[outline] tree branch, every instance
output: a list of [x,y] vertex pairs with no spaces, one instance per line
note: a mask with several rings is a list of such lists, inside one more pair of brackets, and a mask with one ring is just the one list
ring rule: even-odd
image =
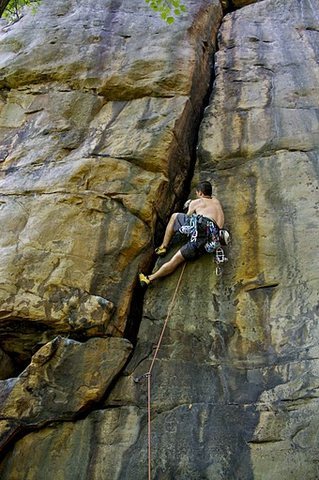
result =
[[1,17],[10,0],[0,0],[0,17]]

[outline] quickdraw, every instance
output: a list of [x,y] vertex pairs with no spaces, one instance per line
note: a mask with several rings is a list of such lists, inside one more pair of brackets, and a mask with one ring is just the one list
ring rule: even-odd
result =
[[228,261],[228,259],[225,255],[225,253],[222,247],[218,247],[215,252],[215,261],[217,265],[216,268],[216,275],[219,276],[222,274],[222,270],[220,266],[220,264],[224,263]]

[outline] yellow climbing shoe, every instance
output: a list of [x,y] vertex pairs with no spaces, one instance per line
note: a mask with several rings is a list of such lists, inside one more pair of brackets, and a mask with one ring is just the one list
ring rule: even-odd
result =
[[155,249],[155,251],[156,255],[160,256],[164,256],[166,254],[167,250],[167,248],[163,246],[161,246]]
[[144,275],[143,273],[139,273],[138,278],[139,276],[139,281],[141,286],[145,288],[146,287],[151,283],[151,280],[147,277],[149,276]]

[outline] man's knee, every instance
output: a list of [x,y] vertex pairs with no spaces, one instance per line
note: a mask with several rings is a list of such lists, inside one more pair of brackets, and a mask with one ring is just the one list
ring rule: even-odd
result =
[[182,254],[180,250],[179,249],[173,257],[172,256],[171,262],[175,265],[177,265],[183,262],[184,260],[185,262],[185,259]]
[[173,213],[170,218],[170,223],[169,221],[171,228],[171,230],[172,228],[174,232],[176,232],[177,226],[179,222],[178,221],[178,217],[179,213],[177,212],[178,213]]
[[178,213],[173,213],[171,216],[171,220],[175,222],[175,221],[177,217]]

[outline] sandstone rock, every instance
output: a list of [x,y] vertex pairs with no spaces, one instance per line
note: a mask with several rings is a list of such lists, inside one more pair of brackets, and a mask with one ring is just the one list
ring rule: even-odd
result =
[[13,361],[10,356],[6,354],[3,350],[0,349],[0,380],[14,376],[15,370],[14,362]]
[[[234,333],[227,343],[227,354],[235,365],[242,365],[246,371],[249,391],[257,388],[256,404],[260,415],[251,444],[253,478],[280,479],[286,471],[292,479],[317,477],[315,445],[319,419],[316,413],[318,376],[317,343],[315,339],[318,334],[318,281],[316,273],[318,225],[316,198],[318,190],[318,130],[314,116],[318,108],[318,86],[314,79],[318,73],[318,50],[314,45],[318,23],[313,15],[313,3],[266,1],[246,8],[226,17],[221,30],[220,49],[216,57],[217,77],[211,104],[206,111],[201,130],[199,172],[203,175],[215,179],[217,192],[223,201],[234,241],[231,251],[231,264],[227,266],[221,292],[221,314],[227,313],[227,319],[233,318]],[[299,430],[305,449],[301,452],[298,437]],[[259,380],[268,376],[264,386],[259,390]],[[264,427],[277,433],[263,435]],[[250,371],[252,364],[259,368]]]
[[[216,31],[218,25],[212,13],[220,17],[219,1],[212,2],[213,6],[206,1],[197,2],[193,0],[188,3],[188,15],[182,15],[174,25],[167,25],[142,1],[138,1],[134,9],[108,0],[89,1],[84,5],[76,5],[71,1],[63,2],[59,0],[52,5],[47,1],[43,1],[35,16],[28,15],[6,32],[2,41],[3,51],[1,62],[1,80],[4,87],[15,88],[19,86],[51,80],[67,84],[73,89],[95,89],[109,100],[118,100],[149,96],[172,96],[172,92],[187,95],[194,88],[193,77],[200,73],[195,67],[203,68],[197,53],[202,57],[202,47],[197,35],[211,37],[211,32],[205,33],[203,26],[212,27]],[[193,31],[200,27],[202,33]],[[78,48],[79,45],[86,45],[85,49]]]
[[[301,11],[299,2],[266,1],[245,8],[225,17],[217,56],[217,76],[209,107],[205,111],[200,133],[198,176],[213,180],[216,192],[225,207],[227,225],[232,233],[233,243],[228,253],[230,259],[221,278],[216,278],[212,257],[187,265],[179,294],[153,371],[152,394],[154,426],[163,412],[171,411],[170,424],[180,443],[184,438],[185,470],[177,470],[178,452],[169,453],[164,433],[154,438],[159,458],[170,458],[161,472],[170,472],[166,478],[198,478],[203,474],[192,455],[201,444],[199,439],[192,443],[188,434],[179,434],[180,409],[195,405],[214,406],[212,425],[220,425],[213,448],[220,449],[215,471],[204,462],[206,478],[235,479],[239,478],[280,479],[286,470],[291,478],[316,478],[316,435],[319,419],[316,411],[318,392],[318,310],[317,248],[318,228],[317,204],[318,182],[318,130],[314,119],[318,108],[316,50],[313,46],[314,21],[310,4]],[[108,405],[147,404],[146,383],[133,381],[147,372],[180,271],[148,289],[137,348],[124,376],[118,382],[107,401]],[[202,433],[209,418],[207,411],[198,414],[197,429]],[[234,422],[228,412],[232,405],[240,410]],[[233,433],[233,443],[224,439],[229,427]],[[225,454],[237,444],[239,449],[234,456]],[[234,458],[238,459],[242,470],[234,471]],[[227,418],[224,424],[219,424],[220,418]],[[300,429],[300,440],[294,441]],[[313,67],[314,77],[308,76]],[[241,421],[247,424],[243,431]]]
[[[244,412],[236,405],[221,406],[200,404],[184,405],[169,411],[160,412],[153,422],[154,455],[152,464],[154,477],[171,479],[178,478],[199,478],[200,475],[210,479],[261,478],[270,479],[273,474],[277,479],[284,473],[283,464],[293,480],[297,480],[306,472],[307,478],[316,478],[316,430],[314,426],[318,420],[318,402],[314,401],[297,410],[283,407],[275,411],[261,410],[260,415],[262,420],[260,429],[253,432],[257,414],[252,407],[246,407]],[[14,454],[9,454],[0,464],[0,475],[3,480],[8,480],[12,478],[29,480],[42,478],[63,480],[86,479],[98,480],[104,477],[116,480],[128,480],[147,477],[147,452],[145,415],[139,408],[131,406],[91,413],[85,420],[49,427],[27,435],[16,443]],[[191,445],[191,451],[185,455]],[[175,462],[169,461],[174,456]],[[276,456],[273,441],[276,446]]]
[[[292,480],[317,478],[318,386],[318,294],[316,243],[318,228],[316,197],[317,192],[318,134],[315,114],[318,108],[316,18],[313,14],[318,2],[301,3],[296,0],[264,0],[225,17],[217,57],[215,86],[200,132],[199,159],[196,176],[213,180],[215,189],[225,208],[227,224],[232,233],[233,244],[228,254],[230,259],[221,277],[216,277],[212,256],[187,265],[179,292],[152,375],[152,478],[179,480],[205,478],[211,480],[266,479],[281,480],[286,471]],[[134,65],[121,84],[122,92],[109,80],[94,78],[93,82],[102,100],[79,144],[77,135],[70,135],[66,142],[76,146],[68,155],[68,171],[60,157],[37,184],[41,190],[47,177],[52,181],[51,195],[61,194],[56,167],[61,167],[60,175],[71,189],[86,185],[80,174],[83,164],[89,173],[92,165],[102,165],[91,183],[99,194],[83,198],[97,210],[117,216],[117,224],[104,222],[101,237],[108,231],[109,258],[105,259],[105,245],[99,249],[101,265],[94,272],[94,280],[79,267],[80,274],[72,276],[72,268],[62,271],[58,285],[72,286],[81,280],[79,288],[109,299],[120,310],[108,325],[121,331],[131,297],[132,277],[138,263],[142,264],[154,230],[156,208],[165,216],[163,202],[168,184],[173,186],[167,203],[172,207],[188,162],[167,160],[149,133],[160,124],[159,140],[171,132],[192,130],[186,119],[190,107],[184,97],[187,80],[181,71],[181,93],[168,67],[168,77],[173,86],[164,108],[164,119],[156,114],[156,102],[140,98],[141,77],[130,83]],[[136,379],[147,372],[181,269],[173,275],[151,286],[146,293],[143,317],[134,355],[104,403],[106,410],[94,412],[85,419],[32,433],[19,440],[0,466],[1,479],[39,479],[45,471],[46,479],[105,478],[125,480],[145,478],[147,470],[147,384]],[[150,235],[144,245],[138,229],[130,246],[120,246],[125,253],[135,248],[132,266],[116,254],[123,230],[117,225],[127,221],[136,205],[136,194],[150,179],[158,187],[141,195],[141,204],[157,202],[155,207],[144,208],[138,219]],[[67,55],[66,70],[60,74],[71,87],[88,88],[88,79],[82,69],[78,80],[71,80],[71,55]],[[11,53],[11,57],[20,75],[16,80],[20,93],[28,76],[19,70],[24,61]],[[24,117],[18,108],[13,107],[14,114],[5,114],[9,125],[15,119],[20,130]],[[3,398],[8,400],[18,384],[13,380],[4,382]],[[43,82],[42,71],[44,60],[36,60],[33,73],[38,82]],[[126,109],[142,127],[140,138],[131,122],[121,115]],[[10,170],[7,175],[16,175],[5,194],[12,199],[18,173]],[[154,80],[152,87],[157,96],[168,86]],[[3,418],[3,437],[16,430]],[[130,154],[128,142],[122,138],[127,130],[137,156]],[[9,61],[3,65],[12,87],[14,82]],[[48,79],[57,79],[50,63],[47,71]],[[105,165],[110,165],[116,180],[113,185]],[[204,17],[199,15],[192,31],[193,36]],[[175,150],[177,141],[173,139],[164,148]],[[97,206],[105,188],[107,201]],[[149,108],[152,113],[145,123],[144,111]],[[63,10],[67,19],[70,5],[67,1]],[[80,202],[78,193],[69,202]],[[64,131],[64,120],[56,126]],[[28,453],[36,450],[36,461]],[[66,43],[65,51],[72,51],[72,46]],[[116,20],[121,23],[122,8]],[[123,85],[129,85],[125,98]],[[37,192],[30,181],[30,192]]]
[[249,5],[253,3],[256,3],[264,0],[221,0],[221,3],[223,8],[226,12],[229,11],[233,11],[234,9],[243,7]]
[[32,358],[31,364],[16,378],[2,381],[0,398],[1,440],[0,448],[3,449],[16,435],[28,430],[41,427],[49,422],[63,420],[70,420],[96,402],[100,401],[108,387],[125,363],[131,351],[131,345],[127,340],[118,338],[92,339],[83,344],[57,336],[56,339],[42,347]]
[[269,411],[265,409],[261,411],[258,426],[250,443],[251,457],[252,464],[256,477],[268,480],[281,477],[286,475],[295,480],[302,478],[312,479],[318,476],[317,456],[318,442],[318,399],[309,399],[308,402],[299,401],[281,405],[277,408],[273,408]]
[[[318,217],[316,211],[316,194],[318,190],[318,177],[315,166],[318,156],[318,130],[313,119],[314,112],[318,109],[318,87],[308,73],[313,68],[316,73],[319,65],[313,63],[314,52],[311,41],[313,37],[311,7],[304,9],[300,18],[300,3],[292,1],[287,5],[267,1],[246,8],[226,17],[222,28],[220,41],[221,49],[217,56],[217,81],[212,103],[206,111],[201,133],[199,168],[203,175],[218,178],[217,186],[225,206],[226,216],[236,241],[232,249],[232,268],[226,278],[231,287],[236,308],[232,308],[236,333],[230,345],[234,354],[242,357],[271,349],[280,358],[311,355],[310,350],[315,347],[315,337],[318,326],[316,308],[318,291],[316,278]],[[256,26],[256,14],[268,20]],[[296,82],[301,82],[301,89],[296,88]],[[286,50],[288,37],[289,55]]]
[[[28,435],[17,443],[15,456],[10,455],[0,466],[1,479],[6,480],[13,474],[19,479],[28,473],[26,480],[30,478],[39,478],[45,473],[48,479],[55,478],[69,480],[76,474],[77,478],[84,479],[89,477],[93,480],[97,480],[103,477],[111,478],[115,480],[128,480],[147,477],[147,451],[145,418],[136,407],[126,407],[114,410],[93,412],[86,420],[71,424],[65,424],[57,428],[50,428]],[[236,478],[231,475],[249,472],[244,456],[236,448],[239,443],[231,442],[231,429],[227,431],[219,427],[226,421],[231,425],[238,420],[236,413],[239,409],[235,406],[225,409],[223,416],[215,417],[216,411],[214,406],[195,405],[190,408],[186,406],[177,408],[173,411],[160,413],[154,423],[154,438],[162,442],[163,454],[159,457],[154,450],[154,475],[158,478],[197,478],[204,475],[208,478],[223,478],[218,475],[227,459],[232,458],[237,470],[229,471],[229,478]],[[33,462],[28,454],[39,444],[49,453],[44,464],[37,448]],[[25,456],[26,462],[24,471],[17,460],[19,454]],[[188,457],[183,453],[190,443],[195,448]],[[192,427],[200,417],[202,422],[201,431]],[[240,438],[243,442],[246,434],[243,423]],[[173,466],[169,461],[170,455],[174,455],[176,461]],[[224,442],[233,446],[223,451],[222,446]],[[73,461],[80,453],[82,462]],[[249,410],[245,418],[253,424],[253,417],[249,420]],[[215,447],[213,439],[217,437],[219,447]],[[68,446],[68,456],[64,454],[64,446]],[[60,456],[54,455],[59,444]],[[94,441],[94,454],[92,455],[91,441]],[[176,437],[185,439],[176,443]]]
[[[42,478],[62,480],[81,479],[100,479],[104,477],[111,478],[115,480],[121,478],[122,464],[123,455],[126,455],[138,439],[141,427],[141,419],[139,411],[136,407],[127,407],[125,408],[93,412],[84,420],[73,422],[63,423],[58,426],[44,428],[40,431],[29,434],[17,442],[15,450],[19,457],[8,455],[5,461],[0,464],[0,475],[3,480],[13,475],[17,478],[24,478],[28,480],[32,478]],[[42,457],[42,447],[46,452],[44,463]],[[145,459],[141,456],[140,463],[145,465]],[[15,461],[18,457],[23,459],[23,463]],[[92,441],[95,445],[92,450]]]
[[43,0],[35,15],[27,15],[0,34],[1,89],[0,109],[1,166],[0,171],[0,220],[2,227],[0,246],[0,339],[7,352],[16,354],[21,362],[26,362],[38,347],[58,334],[68,334],[76,339],[105,334],[123,335],[135,285],[137,271],[149,263],[157,220],[164,221],[182,194],[187,181],[202,102],[209,85],[211,55],[214,51],[216,32],[223,15],[219,1],[190,1],[187,15],[180,16],[174,25],[168,26],[141,0],[131,6],[104,0],[85,2],[61,1],[51,2]]
[[[212,166],[221,168],[237,166],[246,163],[255,157],[267,157],[278,151],[283,153],[296,151],[309,152],[318,146],[318,133],[315,116],[318,94],[318,87],[312,75],[308,76],[310,67],[317,73],[318,67],[315,62],[316,52],[314,41],[316,25],[311,6],[302,10],[300,5],[290,0],[288,4],[279,3],[273,8],[271,1],[267,1],[253,5],[225,17],[220,36],[220,49],[216,55],[216,85],[213,102],[206,111],[202,129],[201,147],[202,169],[206,169],[205,160]],[[265,14],[269,20],[268,25],[254,21],[256,14]],[[273,25],[280,25],[280,29],[274,29]],[[278,50],[278,56],[273,54]]]
[[231,0],[231,2],[230,2],[232,7],[239,8],[249,5],[253,3],[257,3],[264,0]]
[[[14,297],[17,307],[15,307],[10,297],[1,304],[4,312],[1,319],[0,337],[2,346],[8,351],[13,353],[20,363],[28,360],[32,351],[53,338],[56,331],[67,333],[81,337],[105,334],[109,322],[114,309],[112,303],[102,297],[89,294],[74,288],[62,288],[51,286],[40,295],[20,289]],[[34,325],[29,325],[30,318]],[[30,274],[32,269],[30,265]],[[17,268],[16,264],[13,268]]]

